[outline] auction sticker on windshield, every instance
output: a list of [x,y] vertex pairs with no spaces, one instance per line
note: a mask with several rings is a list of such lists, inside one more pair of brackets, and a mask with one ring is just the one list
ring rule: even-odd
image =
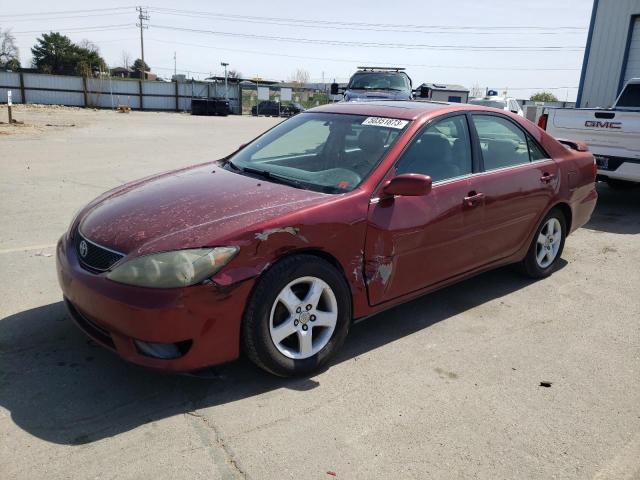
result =
[[362,123],[362,125],[366,125],[388,127],[398,129],[404,128],[409,122],[405,120],[391,118],[377,117],[367,117]]

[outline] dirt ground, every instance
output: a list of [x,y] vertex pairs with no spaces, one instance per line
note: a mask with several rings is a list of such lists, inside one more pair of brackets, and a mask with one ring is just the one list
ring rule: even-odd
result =
[[0,479],[116,478],[387,479],[466,478],[491,479],[640,479],[640,190],[616,192],[601,184],[599,204],[591,222],[568,238],[561,267],[552,277],[535,283],[506,268],[479,276],[378,315],[355,326],[339,358],[324,371],[310,378],[287,380],[271,377],[243,360],[208,371],[205,377],[163,375],[128,364],[89,341],[66,317],[55,275],[53,247],[78,208],[105,190],[138,177],[223,156],[280,120],[267,118],[237,117],[195,117],[183,114],[138,112],[128,114],[84,109],[16,106],[13,115],[25,125],[0,125],[0,439]]

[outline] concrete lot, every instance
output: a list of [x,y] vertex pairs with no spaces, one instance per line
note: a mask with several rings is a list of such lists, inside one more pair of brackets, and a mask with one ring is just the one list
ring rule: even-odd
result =
[[[133,113],[16,107],[15,115],[25,126],[0,125],[0,283],[0,479],[114,478],[305,479],[341,478],[622,479],[640,479],[640,191],[615,192],[601,185],[599,206],[591,222],[567,240],[562,268],[547,280],[532,282],[507,269],[491,272],[384,313],[355,326],[339,358],[327,370],[309,379],[285,380],[271,377],[244,360],[208,371],[207,378],[163,375],[124,363],[113,354],[95,346],[67,320],[54,273],[54,245],[79,207],[106,189],[147,174],[219,157],[278,121],[264,118],[208,118],[166,113]],[[540,387],[540,381],[552,382],[551,388]]]

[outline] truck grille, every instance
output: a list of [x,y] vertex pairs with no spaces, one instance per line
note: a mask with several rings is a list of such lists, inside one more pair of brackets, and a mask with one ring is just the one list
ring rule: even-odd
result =
[[81,265],[86,269],[93,272],[101,272],[109,269],[121,259],[125,255],[95,244],[84,237],[76,230],[74,237],[75,248]]

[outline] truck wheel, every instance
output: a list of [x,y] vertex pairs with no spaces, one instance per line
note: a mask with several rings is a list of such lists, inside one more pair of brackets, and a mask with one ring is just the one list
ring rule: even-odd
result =
[[618,191],[622,191],[632,189],[639,186],[639,184],[634,182],[616,179],[606,179],[606,182],[611,189]]
[[566,220],[562,212],[557,209],[552,209],[545,217],[542,221],[535,234],[527,254],[521,265],[521,270],[530,277],[537,279],[547,277],[554,271],[561,256],[566,238]]
[[245,352],[256,365],[276,375],[283,376],[306,375],[316,370],[328,361],[342,345],[348,333],[351,321],[351,305],[350,290],[344,277],[329,263],[312,255],[295,255],[281,261],[267,271],[257,283],[244,315],[242,329],[242,340]]

